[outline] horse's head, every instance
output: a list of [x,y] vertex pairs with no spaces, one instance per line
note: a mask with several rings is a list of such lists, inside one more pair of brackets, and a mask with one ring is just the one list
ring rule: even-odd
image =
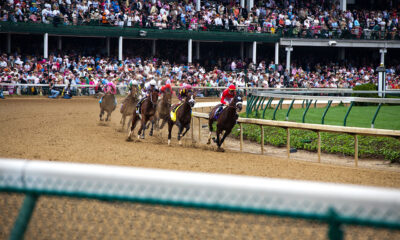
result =
[[191,92],[189,92],[186,98],[186,102],[190,105],[191,108],[193,108],[196,102],[195,99],[195,94]]
[[150,100],[154,108],[157,104],[159,92],[157,90],[153,90],[150,94]]
[[163,101],[169,104],[170,106],[171,104],[171,102],[172,94],[170,90],[165,90],[165,92],[163,94]]
[[230,105],[236,109],[236,111],[240,112],[242,109],[242,105],[243,101],[242,96],[238,95],[236,95]]

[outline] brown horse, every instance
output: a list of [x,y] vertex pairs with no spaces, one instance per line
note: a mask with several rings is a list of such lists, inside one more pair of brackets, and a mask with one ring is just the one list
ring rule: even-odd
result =
[[[213,122],[217,120],[217,130],[216,132],[217,138],[216,142],[218,147],[218,151],[224,151],[221,146],[225,139],[230,133],[235,125],[239,115],[235,112],[240,112],[242,108],[242,97],[238,95],[234,97],[234,98],[228,106],[224,108],[217,119],[215,119],[215,114],[216,110],[221,106],[218,105],[210,112],[209,117],[209,135],[207,144],[211,144],[211,134],[213,130]],[[220,136],[224,130],[224,132],[223,136],[220,140]]]
[[99,118],[100,116],[100,121],[103,121],[103,118],[104,112],[107,112],[107,116],[105,120],[106,121],[110,121],[111,115],[111,113],[115,110],[116,106],[116,100],[114,95],[110,93],[108,93],[103,96],[103,97],[100,104],[100,113]]
[[[168,145],[170,145],[171,139],[171,132],[174,125],[175,123],[178,127],[178,136],[177,138],[179,142],[179,145],[182,145],[181,138],[182,137],[187,133],[190,128],[191,118],[192,107],[195,105],[195,95],[192,93],[188,93],[188,94],[184,101],[181,105],[176,111],[176,118],[174,122],[171,118],[171,116],[168,120]],[[183,131],[185,127],[185,132],[183,132]],[[173,108],[172,106],[171,111]]]
[[[132,123],[130,131],[128,137],[127,141],[131,140],[132,134],[138,120],[141,119],[141,126],[138,132],[138,138],[140,138],[144,139],[145,137],[145,133],[146,125],[149,120],[154,121],[154,116],[156,111],[158,96],[158,92],[159,91],[155,90],[149,93],[151,94],[143,101],[143,102],[140,107],[140,111],[141,117],[135,112],[133,114]],[[152,135],[152,131],[151,130],[150,135],[151,136]]]
[[[171,103],[172,94],[170,90],[168,89],[166,89],[158,103],[157,106],[155,118],[156,129],[162,129],[170,117],[170,113]],[[159,125],[159,121],[162,120],[161,126]],[[152,128],[153,130],[153,125]]]
[[[122,114],[120,122],[122,125],[122,130],[124,129],[125,125],[125,121],[127,116],[130,116],[130,120],[127,123],[132,122],[135,111],[135,109],[138,99],[138,92],[136,88],[134,87],[133,86],[130,92],[127,97],[123,100],[120,112]],[[127,124],[127,128],[129,128],[129,124]]]

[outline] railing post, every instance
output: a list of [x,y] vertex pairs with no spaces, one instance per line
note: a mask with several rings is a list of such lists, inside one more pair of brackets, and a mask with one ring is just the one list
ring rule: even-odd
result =
[[268,101],[263,111],[262,119],[263,118],[264,120],[265,114],[265,113],[267,109],[271,104],[274,98],[272,96]]
[[318,140],[318,163],[322,162],[321,161],[321,138],[320,131],[317,132]]
[[288,128],[286,128],[287,136],[287,158],[290,158],[290,129]]
[[15,222],[9,238],[11,240],[19,240],[24,238],[24,234],[27,228],[32,215],[38,198],[38,196],[33,194],[26,194],[25,198],[20,210],[17,218]]
[[336,213],[334,210],[335,209],[330,209],[329,212],[329,229],[328,236],[330,240],[342,240],[343,238],[343,232],[341,229],[341,225],[339,221]]
[[382,105],[382,103],[379,103],[378,107],[373,117],[371,124],[371,128],[374,128],[374,124],[380,109]]
[[201,119],[199,116],[198,121],[198,141],[200,144],[201,138]]
[[324,120],[327,113],[332,103],[332,100],[329,100],[326,108],[324,112],[321,120],[321,124],[324,124]]
[[289,114],[292,108],[295,101],[294,99],[293,99],[288,109],[288,111],[286,115],[286,120],[287,122],[289,118]]
[[349,105],[348,111],[347,111],[343,122],[343,126],[346,126],[348,116],[354,104],[354,103],[352,100],[350,107]]
[[274,111],[272,120],[275,120],[276,118],[276,113],[279,107],[282,103],[284,99],[282,99],[284,98],[280,99],[277,106],[276,107]]
[[264,126],[262,125],[260,125],[261,131],[261,153],[263,156],[264,152]]
[[240,150],[242,153],[243,149],[243,125],[244,124],[240,123]]
[[302,121],[302,123],[305,123],[305,118],[307,113],[309,109],[311,104],[312,104],[312,100],[311,99],[308,103],[307,101],[307,105],[305,110],[303,114]]
[[193,131],[194,127],[194,119],[195,118],[191,117],[191,134],[192,142],[194,142],[194,129]]
[[358,167],[358,137],[355,133],[354,138],[354,153],[355,163],[355,167]]

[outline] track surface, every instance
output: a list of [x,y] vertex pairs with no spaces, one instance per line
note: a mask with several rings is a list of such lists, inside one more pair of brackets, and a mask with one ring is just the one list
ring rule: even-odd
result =
[[174,130],[171,148],[166,145],[166,129],[164,129],[162,137],[149,137],[139,142],[126,142],[127,133],[120,131],[119,121],[121,116],[118,110],[114,111],[111,122],[105,124],[98,121],[99,108],[97,100],[92,98],[75,98],[70,100],[58,99],[48,99],[39,97],[34,99],[8,99],[0,101],[0,157],[35,159],[55,161],[64,161],[107,164],[143,167],[182,170],[247,175],[267,177],[309,180],[390,187],[400,187],[400,172],[385,171],[324,164],[320,164],[283,158],[244,153],[230,150],[224,153],[215,152],[213,147],[209,147],[203,143],[192,143],[190,135],[185,137],[184,146],[178,146],[176,138],[176,126]]

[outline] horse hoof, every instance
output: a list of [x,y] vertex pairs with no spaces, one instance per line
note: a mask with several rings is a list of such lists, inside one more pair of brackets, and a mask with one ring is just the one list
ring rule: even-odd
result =
[[179,145],[182,146],[182,142],[183,141],[179,140]]
[[224,152],[226,151],[222,148],[219,148],[218,147],[217,152]]
[[211,142],[209,139],[206,144],[209,145]]
[[151,132],[150,131],[149,136],[153,136],[153,133]]
[[141,136],[140,139],[145,139],[145,137],[143,136]]
[[132,142],[133,140],[129,137],[125,140],[128,142]]
[[137,139],[140,139],[140,135],[139,136],[138,134]]

